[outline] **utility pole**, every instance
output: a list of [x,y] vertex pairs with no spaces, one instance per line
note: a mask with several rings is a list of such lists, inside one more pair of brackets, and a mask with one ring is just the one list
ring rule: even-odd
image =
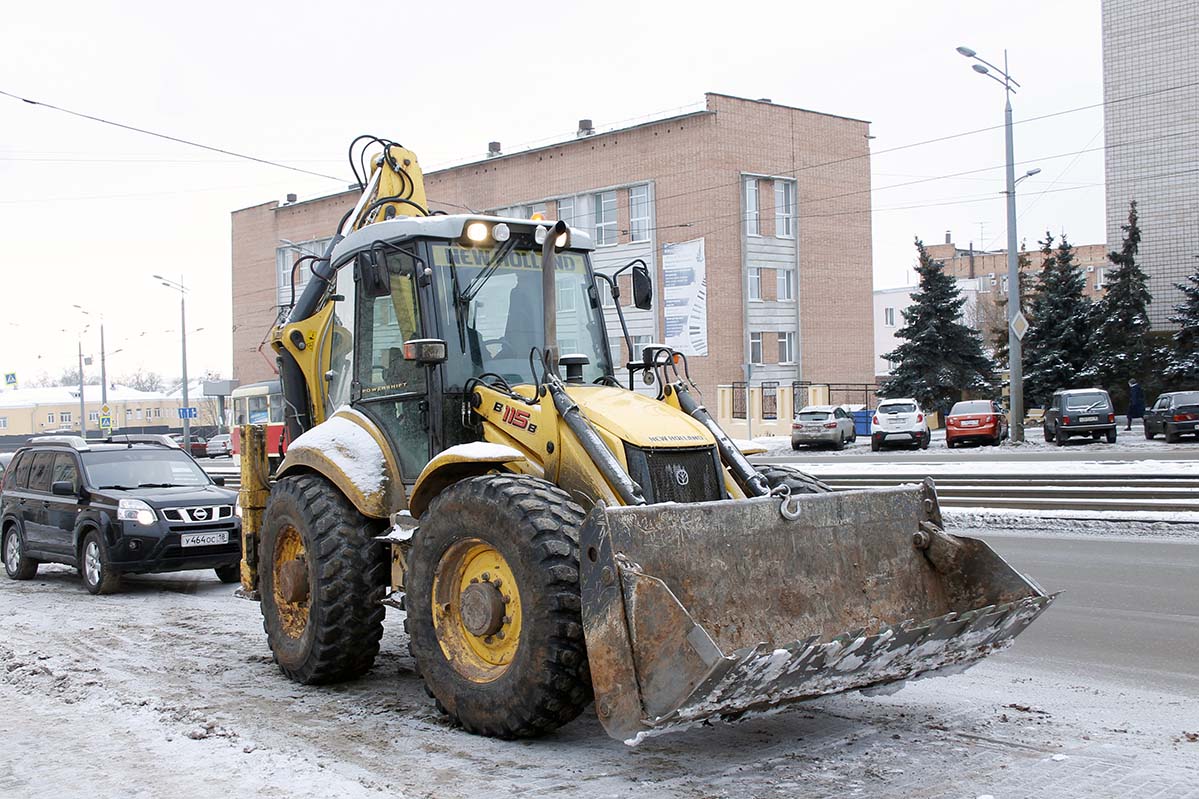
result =
[[83,370],[84,362],[82,350],[82,340],[80,335],[78,343],[79,378],[80,400],[80,428],[81,436],[86,438],[86,421],[84,387],[84,377]]
[[[1021,334],[1017,334],[1017,318],[1021,316],[1021,304],[1022,300],[1018,260],[1016,218],[1016,186],[1019,181],[1041,172],[1039,168],[1030,170],[1018,180],[1014,174],[1014,153],[1011,96],[1020,85],[1008,72],[1007,50],[1004,51],[1004,65],[1002,69],[979,57],[975,51],[960,45],[956,50],[961,55],[980,62],[972,65],[973,70],[998,82],[1005,90],[1005,126],[1007,226],[1007,276],[1009,353],[1010,418],[1010,439],[1013,443],[1024,442],[1024,411]],[[1000,75],[1002,79],[991,73],[991,69]]]
[[186,335],[186,310],[185,305],[187,289],[182,282],[182,274],[180,281],[171,280],[155,273],[154,278],[160,281],[162,285],[180,292],[182,371],[182,406],[181,413],[183,424],[183,449],[190,454],[190,419],[188,415],[189,404],[188,397],[187,354]]

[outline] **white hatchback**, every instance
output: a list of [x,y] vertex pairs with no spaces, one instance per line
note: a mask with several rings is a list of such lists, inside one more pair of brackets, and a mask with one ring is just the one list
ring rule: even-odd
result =
[[931,436],[926,416],[915,399],[911,398],[881,400],[872,418],[871,429],[871,451],[878,451],[885,445],[914,445],[923,449],[928,447]]

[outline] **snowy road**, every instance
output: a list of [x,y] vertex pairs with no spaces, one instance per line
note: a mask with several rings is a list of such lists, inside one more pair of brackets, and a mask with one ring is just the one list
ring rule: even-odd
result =
[[[307,688],[287,683],[268,658],[256,604],[234,598],[231,589],[204,572],[129,579],[123,593],[101,599],[84,593],[73,571],[45,568],[35,581],[21,583],[0,579],[0,703],[0,796],[175,797],[214,795],[289,797],[502,797],[513,796],[846,797],[1199,796],[1199,720],[1193,668],[1148,663],[1163,679],[1109,667],[1111,657],[1135,659],[1138,648],[1154,649],[1152,625],[1169,618],[1194,644],[1196,583],[1176,589],[1160,576],[1174,562],[1177,580],[1199,565],[1199,543],[1176,543],[1168,550],[1146,549],[1143,541],[1121,540],[1097,549],[1023,536],[995,536],[995,546],[1052,588],[1072,590],[1013,649],[960,676],[918,682],[889,697],[842,696],[812,702],[801,710],[733,726],[723,725],[647,741],[633,750],[604,736],[591,711],[548,740],[512,743],[476,738],[450,728],[432,707],[411,667],[399,612],[389,612],[382,657],[367,678],[341,687]],[[1089,623],[1088,605],[1102,617],[1125,615],[1122,624]],[[1124,546],[1118,577],[1104,571]]]

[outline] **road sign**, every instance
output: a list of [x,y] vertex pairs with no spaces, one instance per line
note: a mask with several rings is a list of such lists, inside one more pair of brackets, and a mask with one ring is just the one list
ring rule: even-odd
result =
[[101,429],[113,429],[112,417],[105,415],[99,417],[99,425]]
[[198,410],[196,407],[178,408],[179,418],[184,419],[195,419],[198,415]]
[[111,416],[110,406],[103,404],[100,409],[100,416]]
[[17,377],[16,373],[5,373],[5,384],[9,386],[17,386]]
[[1018,340],[1022,340],[1028,330],[1030,325],[1023,313],[1018,311],[1011,323],[1011,328]]

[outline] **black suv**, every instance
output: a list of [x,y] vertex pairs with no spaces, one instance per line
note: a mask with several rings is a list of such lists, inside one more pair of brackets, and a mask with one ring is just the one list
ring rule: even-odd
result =
[[38,438],[17,452],[5,473],[0,493],[0,550],[10,579],[31,579],[41,562],[63,563],[78,568],[87,589],[93,594],[110,593],[119,586],[120,575],[213,568],[221,582],[233,583],[239,580],[241,523],[235,507],[237,492],[220,487],[189,456],[176,447],[146,442],[107,443],[87,442],[75,435]]
[[1108,393],[1103,388],[1057,390],[1045,410],[1043,421],[1043,433],[1045,441],[1053,441],[1060,447],[1072,436],[1088,436],[1095,440],[1104,435],[1109,443],[1115,443],[1117,439],[1117,429],[1113,407]]

